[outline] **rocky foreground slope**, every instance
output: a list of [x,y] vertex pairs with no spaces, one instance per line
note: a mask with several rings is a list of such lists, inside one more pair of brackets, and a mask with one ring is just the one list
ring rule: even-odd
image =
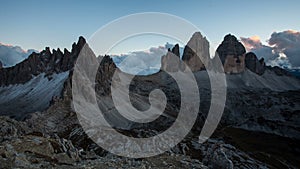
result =
[[[219,125],[213,136],[203,144],[199,143],[198,137],[209,109],[211,95],[209,79],[203,63],[197,56],[209,58],[208,41],[199,33],[195,33],[184,50],[183,61],[192,69],[198,84],[201,101],[197,121],[192,130],[185,139],[172,149],[159,156],[141,159],[132,159],[120,157],[111,154],[95,144],[84,132],[72,107],[72,76],[74,64],[80,51],[86,42],[81,37],[76,45],[75,43],[71,52],[56,50],[52,52],[47,48],[39,54],[33,53],[28,59],[12,68],[0,69],[0,113],[5,116],[1,117],[0,142],[0,168],[54,168],[198,168],[299,168],[299,160],[300,148],[297,143],[300,138],[300,97],[299,93],[300,81],[281,69],[268,67],[252,53],[247,53],[234,36],[228,34],[217,50],[220,56],[226,74],[227,84],[227,99],[223,116]],[[118,113],[112,102],[110,91],[111,79],[113,74],[116,70],[120,75],[125,73],[119,71],[109,56],[104,56],[98,70],[95,87],[97,92],[98,104],[108,109],[104,113],[110,122],[119,132],[132,137],[149,137],[165,130],[174,122],[180,108],[180,97],[178,87],[173,79],[163,71],[147,76],[136,76],[130,84],[130,95],[132,104],[139,109],[145,109],[149,106],[148,95],[153,89],[160,88],[165,92],[168,102],[164,114],[154,121],[143,125],[124,120]],[[179,46],[175,45],[162,59],[162,65],[174,71],[185,68],[178,62],[172,62],[172,66],[165,63],[172,54],[179,56]]]

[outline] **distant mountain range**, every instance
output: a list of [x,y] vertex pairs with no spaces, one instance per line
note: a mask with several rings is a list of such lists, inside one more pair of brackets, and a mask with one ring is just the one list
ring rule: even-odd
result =
[[[123,71],[132,74],[147,75],[155,73],[159,71],[161,65],[160,58],[162,55],[166,54],[168,50],[172,49],[176,44],[171,44],[167,42],[165,45],[157,48],[151,48],[148,52],[142,51],[134,51],[130,53],[126,54],[118,55],[113,55],[111,56],[113,60],[117,67],[119,67]],[[38,54],[38,50],[30,49],[26,51],[22,49],[22,48],[18,46],[6,45],[0,43],[0,67],[11,67],[21,62],[34,52]],[[293,75],[299,78],[299,69],[293,68],[290,69],[286,67],[281,67]],[[184,47],[179,47],[179,53],[181,59],[184,53]],[[122,63],[126,58],[130,58],[126,62]]]
[[[116,76],[127,75],[116,66],[111,56],[101,56],[97,58],[91,50],[83,37],[79,38],[78,42],[73,44],[71,51],[58,49],[52,51],[47,47],[41,52],[34,52],[27,58],[14,66],[6,68],[0,68],[0,115],[5,116],[0,118],[2,126],[0,132],[0,162],[7,168],[21,167],[30,168],[58,166],[62,168],[69,166],[79,167],[81,166],[102,165],[104,161],[116,160],[125,161],[129,159],[115,157],[94,143],[86,134],[79,123],[72,102],[72,87],[76,84],[72,81],[74,68],[80,52],[83,48],[87,63],[93,64],[101,59],[100,66],[97,71],[94,88],[96,92],[98,105],[102,110],[106,120],[119,132],[131,136],[150,137],[169,128],[175,122],[181,103],[180,90],[174,79],[163,70],[174,72],[180,70],[184,72],[189,67],[197,81],[200,95],[200,104],[199,111],[194,127],[184,140],[163,155],[167,161],[181,163],[183,157],[189,161],[184,161],[184,168],[277,168],[298,168],[300,163],[298,158],[299,154],[300,126],[299,120],[300,114],[300,80],[292,75],[298,75],[299,70],[287,71],[281,68],[268,66],[252,52],[246,53],[245,47],[231,34],[226,35],[217,50],[225,73],[227,88],[227,98],[223,115],[219,125],[213,136],[203,144],[199,143],[199,134],[206,120],[212,95],[208,69],[204,66],[212,62],[210,57],[208,40],[196,31],[182,51],[178,44],[171,47],[160,59],[161,68],[149,76],[135,76],[130,85],[130,98],[131,104],[138,109],[145,110],[149,107],[149,93],[155,89],[161,89],[165,94],[168,101],[166,108],[161,116],[152,122],[148,123],[136,123],[125,118],[119,114],[112,100],[111,91],[112,77],[116,71]],[[133,145],[137,152],[143,148]],[[111,139],[102,133],[108,143]],[[125,139],[127,146],[134,144]],[[139,159],[139,164],[144,163],[146,159]]]

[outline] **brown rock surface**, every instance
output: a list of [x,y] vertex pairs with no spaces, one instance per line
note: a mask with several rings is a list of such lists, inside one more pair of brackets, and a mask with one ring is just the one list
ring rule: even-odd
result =
[[262,75],[264,73],[265,69],[266,68],[265,63],[263,58],[259,60],[258,59],[256,55],[252,52],[250,52],[246,54],[245,59],[245,65],[248,69],[257,74]]
[[161,69],[164,70],[171,72],[175,72],[179,70],[180,66],[181,65],[180,60],[179,45],[177,44],[171,49],[173,50],[168,50],[167,54],[163,56],[162,55],[161,62]]
[[218,53],[221,60],[224,66],[224,69],[225,73],[240,73],[244,71],[245,69],[245,53],[246,51],[244,46],[238,41],[236,37],[230,34],[229,34],[225,36],[223,41],[219,46],[217,49],[217,53]]
[[209,43],[206,38],[202,36],[200,32],[195,32],[185,47],[184,50],[182,59],[185,63],[193,72],[205,69],[203,62],[207,62],[208,61],[206,60],[210,58],[209,53]]

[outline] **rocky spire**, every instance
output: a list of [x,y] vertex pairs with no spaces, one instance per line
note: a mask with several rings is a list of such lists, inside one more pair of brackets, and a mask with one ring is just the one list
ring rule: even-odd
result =
[[245,55],[245,66],[251,71],[257,74],[262,75],[264,72],[266,67],[265,64],[264,60],[262,57],[259,61],[256,55],[252,52],[250,52]]
[[172,49],[172,53],[179,57],[180,57],[180,53],[179,46],[177,43]]
[[81,48],[80,49],[86,44],[86,41],[84,37],[82,36],[80,36],[77,43],[77,48]]
[[230,34],[229,34],[225,36],[223,41],[219,46],[217,49],[217,52],[224,66],[224,69],[225,73],[240,73],[244,71],[245,69],[245,55],[246,51],[244,46],[238,41],[236,37]]
[[178,70],[180,66],[180,58],[179,45],[177,44],[171,49],[173,50],[168,49],[168,51],[166,55],[162,56],[161,61],[161,66],[163,70],[168,70],[166,71],[174,72],[178,71]]
[[3,65],[1,61],[0,62],[0,69],[4,68],[3,67]]
[[[210,58],[209,53],[209,43],[206,38],[202,36],[200,32],[195,32],[185,47],[184,50],[182,59],[189,67],[193,72],[205,69],[203,62],[205,62]],[[201,59],[198,58],[200,57]]]
[[242,55],[246,53],[245,47],[238,41],[236,37],[230,34],[229,34],[225,36],[223,41],[219,47],[218,46],[217,51],[221,60],[222,60],[223,63],[223,65],[225,60],[228,55],[233,55],[231,56],[237,57]]

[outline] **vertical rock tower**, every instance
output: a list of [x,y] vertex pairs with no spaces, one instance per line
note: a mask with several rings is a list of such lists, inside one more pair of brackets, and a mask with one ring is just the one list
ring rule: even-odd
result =
[[245,55],[245,66],[251,71],[259,75],[261,75],[265,72],[266,66],[264,60],[264,58],[261,58],[259,61],[256,55],[252,52],[250,52]]
[[[200,32],[195,32],[187,44],[184,49],[184,52],[182,58],[186,65],[188,65],[192,72],[200,71],[201,70],[205,69],[203,62],[205,62],[210,58],[209,53],[209,43],[206,38],[202,36]],[[201,59],[198,58],[200,57]]]
[[180,66],[180,58],[179,45],[177,44],[171,49],[173,50],[169,49],[168,50],[167,54],[162,57],[161,59],[162,69],[165,70],[172,72],[177,72],[179,70]]
[[231,74],[234,73],[240,73],[244,71],[245,69],[245,55],[246,51],[244,46],[243,46],[241,42],[238,41],[236,37],[230,34],[229,34],[225,36],[223,41],[219,46],[217,49],[217,52],[220,58],[223,65],[224,65],[224,69],[225,73]]

